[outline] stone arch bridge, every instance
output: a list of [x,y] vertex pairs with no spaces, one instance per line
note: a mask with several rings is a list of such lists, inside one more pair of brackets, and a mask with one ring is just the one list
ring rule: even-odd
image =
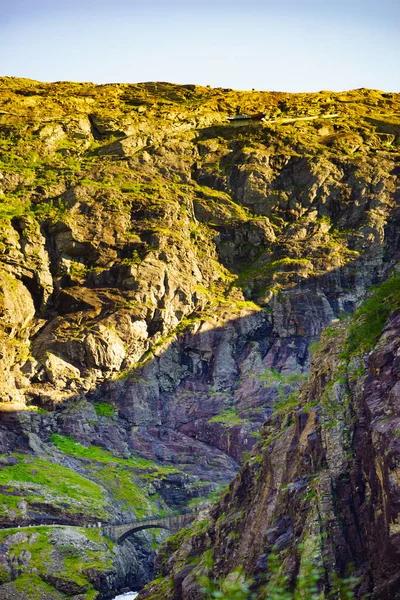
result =
[[112,524],[103,526],[103,531],[105,535],[117,543],[121,543],[130,536],[142,530],[153,528],[166,529],[173,533],[184,527],[193,521],[199,512],[195,510],[165,516],[167,517],[149,518],[139,521],[132,522],[124,524]]

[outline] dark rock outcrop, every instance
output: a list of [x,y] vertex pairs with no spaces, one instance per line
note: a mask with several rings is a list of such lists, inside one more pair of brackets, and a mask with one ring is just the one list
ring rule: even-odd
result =
[[[206,519],[184,532],[177,548],[173,538],[166,543],[158,558],[158,567],[163,577],[163,588],[151,583],[140,596],[155,599],[160,591],[165,598],[188,599],[203,598],[201,574],[223,581],[236,574],[240,582],[245,576],[257,598],[268,598],[273,585],[287,593],[296,588],[306,593],[304,574],[311,556],[316,570],[319,593],[325,598],[340,594],[340,580],[352,575],[353,597],[386,600],[400,597],[398,524],[400,508],[398,483],[399,387],[400,314],[398,309],[390,315],[372,351],[368,355],[348,356],[346,340],[349,323],[337,324],[326,332],[312,362],[310,376],[293,407],[288,400],[262,427],[263,442],[258,443],[252,458],[244,465],[224,496],[210,511]],[[270,561],[277,555],[285,580],[278,579]],[[399,281],[397,276],[397,305],[400,304]]]

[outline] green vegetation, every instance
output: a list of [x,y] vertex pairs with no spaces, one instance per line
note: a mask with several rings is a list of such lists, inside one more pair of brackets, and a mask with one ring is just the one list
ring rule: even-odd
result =
[[128,511],[132,511],[138,519],[147,517],[153,515],[164,516],[169,512],[166,506],[157,498],[153,499],[148,494],[148,490],[146,482],[151,483],[152,478],[158,479],[158,475],[156,471],[147,481],[143,476],[139,479],[136,473],[120,464],[111,464],[105,465],[91,465],[88,469],[88,474],[100,482],[112,497],[115,504],[117,504],[121,510]]
[[11,197],[2,197],[0,203],[0,220],[5,221],[11,220],[12,218],[21,216],[27,214],[30,209],[30,203],[19,199],[17,200]]
[[366,299],[355,313],[349,328],[346,347],[342,357],[347,359],[352,355],[361,352],[367,352],[372,349],[382,331],[388,317],[391,312],[400,308],[400,275],[395,275],[377,287],[370,297]]
[[212,580],[204,576],[200,581],[203,585],[204,598],[208,600],[214,599],[229,600],[255,600],[256,595],[250,592],[249,585],[246,583],[242,583],[229,580],[218,581]]
[[[89,515],[98,515],[99,519],[105,517],[106,500],[100,487],[95,483],[86,479],[71,469],[56,464],[48,460],[21,455],[16,455],[18,464],[10,466],[2,466],[0,473],[0,484],[13,493],[17,492],[19,501],[25,498],[28,503],[41,502],[59,507],[71,513],[81,513]],[[8,506],[11,501],[11,508],[14,508],[14,501],[7,500]]]
[[274,369],[266,369],[263,373],[256,376],[262,381],[263,381],[265,386],[269,386],[278,383],[294,386],[298,386],[306,381],[307,375],[300,373],[295,373],[287,374],[279,372]]
[[152,515],[164,516],[170,512],[167,507],[157,494],[150,494],[149,486],[153,480],[159,480],[173,473],[178,473],[178,470],[170,466],[160,466],[152,461],[137,457],[133,457],[126,459],[117,457],[107,451],[95,446],[85,447],[72,437],[53,434],[51,440],[54,445],[64,453],[85,460],[83,467],[88,477],[97,481],[105,488],[122,510],[128,510],[133,511],[137,518],[142,518]]
[[[200,576],[199,581],[203,586],[204,600],[216,599],[225,600],[279,600],[321,600],[322,596],[319,586],[321,582],[322,569],[319,563],[319,556],[317,552],[310,553],[305,550],[306,545],[299,544],[299,550],[302,555],[299,572],[294,585],[289,582],[288,578],[282,570],[282,559],[274,549],[270,553],[268,559],[268,568],[264,578],[268,581],[256,592],[251,591],[252,581],[245,578],[242,569],[237,569],[230,573],[224,580],[214,580],[206,576]],[[339,598],[343,600],[350,600],[354,598],[353,589],[356,580],[352,577],[345,579],[334,577],[334,587],[324,598],[333,600]]]
[[297,390],[307,379],[307,375],[300,373],[284,374],[272,369],[268,369],[263,373],[255,376],[263,382],[266,387],[275,387],[277,391],[277,396],[274,402],[274,414],[280,413],[283,414],[285,413],[298,404],[298,398],[299,394]]
[[315,340],[310,344],[309,349],[310,354],[313,355],[320,349],[321,344],[319,340]]
[[9,495],[2,493],[0,495],[0,516],[3,517],[11,517],[9,516],[19,517],[22,515],[22,511],[19,506],[18,506],[23,499],[23,496]]
[[[176,468],[169,466],[160,466],[150,460],[139,457],[132,457],[128,459],[120,458],[115,456],[111,453],[97,446],[84,446],[71,436],[65,436],[54,434],[51,437],[52,443],[60,450],[66,454],[81,458],[86,458],[96,462],[110,464],[114,463],[121,466],[133,469],[156,471],[158,475],[164,475],[177,472]],[[107,404],[105,406],[111,406]]]
[[[206,496],[200,496],[192,498],[187,505],[189,507],[195,507],[200,504],[205,503],[212,504],[218,501],[226,491],[227,487],[226,485],[221,485],[218,489],[213,491]],[[207,486],[209,484],[206,482]]]
[[245,422],[243,418],[239,417],[237,413],[239,409],[231,409],[224,412],[209,419],[209,423],[221,423],[222,425],[227,427],[239,425],[243,425]]
[[51,594],[50,598],[54,597],[61,600],[65,598],[64,594],[60,595],[55,588],[47,583],[36,573],[25,573],[16,578],[13,584],[18,592],[27,594],[30,600],[41,600],[45,594]]
[[[341,351],[338,358],[340,359],[323,391],[321,397],[303,407],[307,410],[317,403],[321,405],[323,417],[322,424],[324,428],[331,428],[336,426],[339,421],[344,425],[343,416],[344,412],[348,409],[351,398],[349,383],[363,375],[364,369],[357,356],[372,350],[380,336],[390,313],[400,308],[400,276],[396,274],[371,290],[371,294],[361,305],[351,318],[326,328],[322,333],[321,340],[313,347],[313,352],[323,353],[329,340],[336,338],[336,345]],[[342,445],[350,451],[349,428],[345,425],[343,431]]]
[[111,453],[96,446],[92,446],[86,447],[79,443],[76,439],[71,436],[64,436],[56,434],[52,434],[51,441],[57,448],[66,454],[82,458],[85,458],[99,462],[111,463],[114,462],[118,463],[120,459],[114,457]]
[[[0,531],[0,542],[8,547],[10,556],[18,560],[22,555],[28,563],[25,568],[25,572],[19,573],[17,578],[12,582],[16,589],[29,594],[30,599],[39,600],[47,593],[54,595],[58,598],[65,598],[64,593],[58,592],[56,588],[46,582],[48,575],[52,574],[56,587],[63,589],[85,594],[85,599],[95,598],[97,593],[93,586],[96,579],[96,574],[103,573],[112,569],[112,552],[113,544],[101,536],[100,532],[83,528],[75,529],[71,537],[72,544],[63,544],[58,541],[57,531],[50,527],[32,527],[12,530]],[[10,573],[4,570],[0,577],[0,582],[7,582],[10,578]],[[68,528],[59,528],[68,533]],[[58,570],[53,569],[56,563]],[[18,532],[18,539],[14,536]]]
[[95,411],[98,416],[111,417],[115,415],[116,410],[114,406],[108,403],[104,402],[100,403],[98,402],[94,404]]

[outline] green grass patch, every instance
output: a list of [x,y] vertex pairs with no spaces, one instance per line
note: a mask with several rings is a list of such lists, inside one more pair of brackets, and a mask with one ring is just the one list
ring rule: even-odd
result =
[[115,462],[120,462],[118,458],[113,456],[110,452],[104,450],[96,446],[91,446],[87,447],[81,444],[72,436],[62,436],[54,433],[51,437],[51,442],[60,450],[64,453],[73,456],[81,458],[86,458],[94,461],[106,463]]
[[[22,572],[14,582],[15,587],[20,591],[24,591],[31,599],[40,600],[47,593],[54,595],[58,598],[65,598],[64,594],[59,592],[44,581],[49,573],[56,576],[59,580],[76,584],[84,590],[85,598],[95,598],[97,594],[88,575],[93,579],[93,572],[103,573],[111,570],[113,566],[111,555],[113,544],[102,536],[100,532],[83,528],[76,529],[79,533],[92,542],[91,544],[58,544],[57,528],[47,527],[31,527],[4,531],[0,531],[0,541],[8,546],[10,555],[14,555],[17,559],[24,553],[25,560],[29,551],[26,572]],[[25,539],[14,541],[11,536],[17,532],[21,534],[26,533]],[[56,565],[59,565],[58,572],[54,570]]]
[[213,504],[214,503],[221,498],[226,491],[227,487],[226,485],[221,485],[218,489],[213,491],[206,496],[200,496],[193,498],[188,502],[187,507],[189,508],[193,507],[194,508],[203,503]]
[[112,495],[114,502],[117,501],[121,509],[133,511],[137,519],[141,519],[153,515],[160,516],[164,516],[168,514],[167,507],[163,505],[159,499],[153,500],[149,497],[146,482],[141,480],[139,485],[136,474],[130,469],[117,464],[110,464],[106,467],[101,465],[93,465],[90,469],[90,474],[102,483],[102,484],[108,491]]
[[[18,455],[19,464],[8,466],[3,466],[0,472],[0,484],[14,492],[16,491],[30,503],[35,502],[41,502],[61,507],[71,513],[81,512],[86,514],[95,515],[102,519],[105,515],[105,507],[107,503],[101,488],[93,482],[86,479],[71,469],[56,464],[47,460],[22,455]],[[15,500],[7,500],[13,504]]]
[[108,403],[103,402],[101,403],[94,403],[95,413],[99,416],[109,417],[113,417],[115,414],[116,410],[114,406]]
[[22,511],[18,507],[19,502],[23,501],[23,497],[19,495],[12,495],[0,494],[0,516],[4,516],[9,517],[13,512],[15,516],[22,516]]
[[231,409],[213,417],[209,419],[209,423],[220,423],[224,426],[232,426],[241,425],[246,422],[242,418],[238,416],[237,410]]
[[66,454],[80,458],[85,458],[97,462],[110,464],[114,463],[124,467],[129,467],[133,469],[154,470],[160,475],[179,472],[173,466],[160,466],[150,460],[139,457],[132,457],[128,459],[120,458],[115,456],[110,452],[96,446],[85,446],[79,443],[76,439],[71,436],[62,436],[54,433],[51,437],[52,443],[60,450]]
[[164,467],[144,458],[134,457],[127,459],[116,457],[109,452],[95,446],[86,447],[76,441],[73,437],[54,434],[51,439],[54,445],[65,454],[90,461],[90,463],[85,462],[84,467],[89,477],[99,482],[119,505],[122,510],[132,511],[138,519],[153,515],[162,516],[169,512],[166,506],[157,494],[150,496],[149,487],[153,480],[159,480],[172,473],[180,472],[173,467],[168,466]]
[[8,221],[15,217],[19,217],[29,213],[30,209],[30,202],[16,196],[9,196],[7,197],[3,197],[0,203],[0,220]]
[[53,598],[56,598],[62,600],[65,598],[64,594],[60,594],[54,587],[43,581],[39,575],[35,573],[26,573],[19,576],[13,583],[13,584],[18,591],[25,594],[30,600],[40,600],[48,594]]
[[307,379],[307,375],[303,373],[295,373],[287,374],[278,372],[273,369],[268,369],[256,377],[263,382],[266,387],[275,387],[277,391],[277,396],[274,402],[274,413],[284,414],[294,408],[298,403],[298,394],[297,390]]
[[382,331],[391,312],[400,308],[400,275],[395,275],[377,287],[371,296],[364,301],[360,307],[355,313],[351,324],[349,328],[346,346],[342,358],[348,359],[353,355],[360,352],[369,352],[374,346]]

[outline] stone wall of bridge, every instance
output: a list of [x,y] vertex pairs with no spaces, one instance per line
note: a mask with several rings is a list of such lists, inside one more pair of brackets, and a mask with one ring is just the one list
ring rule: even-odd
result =
[[117,543],[121,543],[130,536],[137,532],[147,529],[154,528],[166,529],[173,533],[184,527],[194,520],[198,512],[190,512],[177,515],[173,515],[162,518],[146,519],[146,520],[134,522],[126,524],[114,525],[107,525],[102,528],[105,535]]

